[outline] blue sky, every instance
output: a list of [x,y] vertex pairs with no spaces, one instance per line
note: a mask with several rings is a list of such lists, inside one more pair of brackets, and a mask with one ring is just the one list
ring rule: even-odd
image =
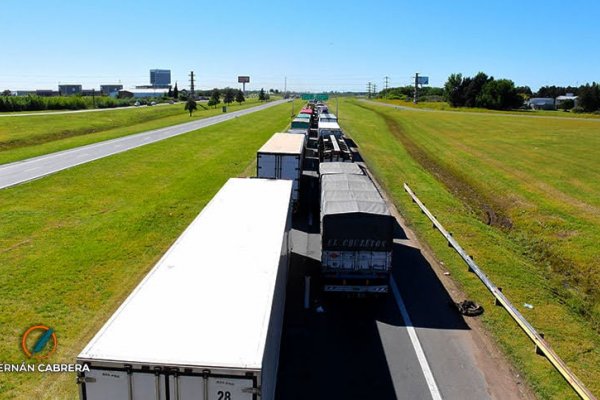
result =
[[56,89],[59,83],[82,83],[86,89],[120,81],[126,87],[148,83],[150,68],[172,69],[172,80],[187,88],[189,70],[195,72],[199,89],[237,85],[237,75],[251,75],[250,89],[267,88],[283,89],[285,77],[290,90],[365,90],[369,80],[382,88],[384,76],[390,76],[390,86],[407,85],[416,71],[430,77],[430,84],[441,87],[450,73],[459,72],[469,75],[482,71],[497,78],[510,78],[518,85],[528,85],[535,89],[546,84],[573,85],[600,80],[600,2],[575,0],[433,1],[371,1],[355,2],[332,0],[324,2],[260,1],[100,0],[94,2],[82,0],[1,0],[0,19],[4,39],[0,47],[0,89]]

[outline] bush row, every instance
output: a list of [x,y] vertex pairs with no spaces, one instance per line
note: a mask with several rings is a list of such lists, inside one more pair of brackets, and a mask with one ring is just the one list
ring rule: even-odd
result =
[[73,110],[94,108],[94,103],[96,108],[110,108],[127,106],[135,104],[135,99],[118,99],[110,97],[103,97],[99,96],[94,99],[91,97],[73,96],[65,97],[44,97],[33,95],[27,96],[0,96],[0,112],[29,111],[54,110]]

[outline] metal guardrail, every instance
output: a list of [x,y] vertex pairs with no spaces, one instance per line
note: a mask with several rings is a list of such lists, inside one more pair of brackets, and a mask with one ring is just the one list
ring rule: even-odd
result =
[[533,327],[513,305],[502,292],[502,288],[495,286],[469,255],[464,250],[452,236],[440,223],[418,198],[408,185],[404,182],[404,188],[421,210],[433,223],[433,228],[437,229],[448,241],[448,245],[454,249],[466,263],[470,271],[476,274],[478,277],[495,298],[495,304],[503,306],[505,309],[535,344],[535,350],[537,354],[544,355],[552,364],[582,399],[587,400],[598,400],[575,375],[553,350],[544,337],[543,333],[538,333]]

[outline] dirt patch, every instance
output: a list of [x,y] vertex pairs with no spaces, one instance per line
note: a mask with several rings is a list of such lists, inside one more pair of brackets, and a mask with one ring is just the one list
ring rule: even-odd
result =
[[418,162],[421,166],[433,175],[455,196],[459,198],[465,205],[476,213],[482,221],[489,225],[509,230],[513,227],[513,223],[501,205],[496,201],[480,193],[463,175],[444,166],[438,161],[433,158],[423,149],[411,140],[403,131],[399,123],[385,113],[358,105],[376,113],[383,118],[391,133],[399,139],[412,158]]

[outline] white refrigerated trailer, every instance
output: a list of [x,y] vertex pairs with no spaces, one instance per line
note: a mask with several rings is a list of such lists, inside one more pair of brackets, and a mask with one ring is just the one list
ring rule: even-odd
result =
[[257,177],[261,178],[282,179],[293,180],[293,189],[292,200],[294,207],[298,203],[300,191],[300,181],[302,174],[302,167],[304,151],[305,135],[294,133],[276,133],[257,151]]
[[230,179],[153,268],[77,357],[78,364],[87,364],[90,370],[79,375],[80,398],[88,400],[269,400],[274,399],[284,307],[288,264],[288,237],[291,224],[290,202],[292,182],[283,180],[245,179]]

